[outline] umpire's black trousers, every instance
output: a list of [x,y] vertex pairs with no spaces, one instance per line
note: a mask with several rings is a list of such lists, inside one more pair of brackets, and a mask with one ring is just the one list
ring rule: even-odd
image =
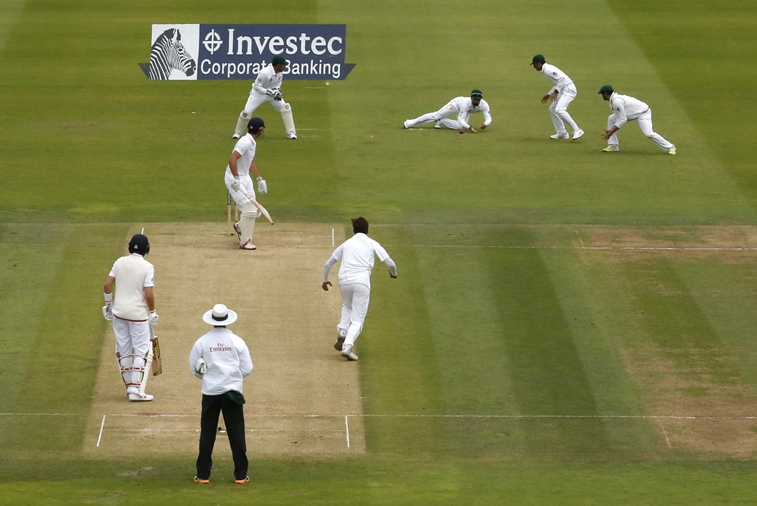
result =
[[234,471],[235,479],[242,480],[248,475],[248,460],[246,453],[245,427],[243,405],[239,404],[233,400],[225,393],[220,395],[202,395],[201,430],[199,444],[199,453],[196,464],[197,477],[201,479],[209,479],[212,465],[212,454],[216,438],[219,416],[222,411],[235,467]]

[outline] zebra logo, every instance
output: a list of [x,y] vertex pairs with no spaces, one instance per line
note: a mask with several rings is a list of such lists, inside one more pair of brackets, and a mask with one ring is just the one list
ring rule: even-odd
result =
[[196,61],[185,49],[181,42],[181,31],[177,28],[169,28],[159,35],[152,46],[149,67],[148,76],[150,80],[166,80],[170,79],[171,72],[175,69],[183,73],[188,77],[193,76],[196,71],[197,67]]

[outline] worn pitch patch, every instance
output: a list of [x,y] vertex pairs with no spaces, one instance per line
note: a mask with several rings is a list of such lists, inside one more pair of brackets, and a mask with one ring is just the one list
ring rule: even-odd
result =
[[[363,424],[362,411],[358,372],[359,362],[346,362],[333,347],[341,304],[338,288],[325,292],[321,288],[322,267],[332,250],[332,227],[336,245],[345,239],[342,225],[278,224],[272,226],[258,219],[255,234],[256,251],[239,251],[236,236],[229,235],[225,224],[147,224],[145,230],[152,244],[148,260],[156,266],[156,305],[160,319],[156,329],[163,357],[163,374],[149,379],[146,391],[156,397],[151,403],[128,402],[115,358],[113,330],[108,327],[101,352],[101,362],[82,453],[92,458],[196,456],[200,425],[201,381],[190,374],[188,357],[195,340],[210,329],[201,319],[203,313],[219,302],[238,312],[239,320],[229,328],[248,342],[255,368],[245,382],[247,443],[250,456],[309,455],[341,457],[364,454]],[[227,445],[220,434],[214,451],[217,458],[231,455]],[[140,232],[141,225],[128,235]]]

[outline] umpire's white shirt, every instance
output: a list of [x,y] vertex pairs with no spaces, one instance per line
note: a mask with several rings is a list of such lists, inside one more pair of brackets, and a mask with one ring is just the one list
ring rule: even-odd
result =
[[[215,327],[196,341],[190,353],[189,362],[190,371],[196,376],[202,379],[202,393],[206,395],[220,395],[232,390],[243,392],[243,378],[250,374],[253,368],[252,360],[247,346],[243,339],[224,327]],[[206,373],[202,375],[195,370],[195,366],[199,358],[203,358],[207,365]]]
[[650,110],[649,105],[633,97],[613,93],[610,98],[609,103],[615,117],[615,126],[620,128],[630,120],[638,119],[642,115]]
[[256,92],[265,94],[267,89],[277,88],[281,88],[283,77],[282,73],[276,73],[273,65],[270,64],[260,71],[252,86],[251,93]]
[[374,265],[374,261],[376,256],[383,262],[390,257],[385,249],[376,241],[370,238],[366,234],[360,233],[356,233],[353,237],[341,244],[332,254],[331,259],[335,261],[341,261],[338,274],[339,284],[344,284],[359,283],[370,287],[370,282],[371,272]]
[[563,93],[568,86],[573,85],[573,82],[565,73],[555,66],[547,63],[543,63],[541,71],[543,74],[553,85],[553,86],[549,93],[550,95],[556,91],[559,93]]

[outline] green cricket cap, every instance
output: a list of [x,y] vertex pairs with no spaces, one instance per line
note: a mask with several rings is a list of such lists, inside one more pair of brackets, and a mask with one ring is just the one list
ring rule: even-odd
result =
[[598,93],[599,94],[606,94],[606,93],[610,94],[614,92],[613,87],[610,85],[603,85],[600,89]]
[[476,99],[481,99],[483,98],[483,94],[481,90],[477,89],[475,89],[471,91],[471,98]]
[[541,54],[536,54],[532,59],[532,65],[536,63],[542,63],[542,64],[546,63],[545,57]]
[[287,65],[287,61],[283,56],[279,55],[273,57],[272,61],[272,65],[282,64]]

